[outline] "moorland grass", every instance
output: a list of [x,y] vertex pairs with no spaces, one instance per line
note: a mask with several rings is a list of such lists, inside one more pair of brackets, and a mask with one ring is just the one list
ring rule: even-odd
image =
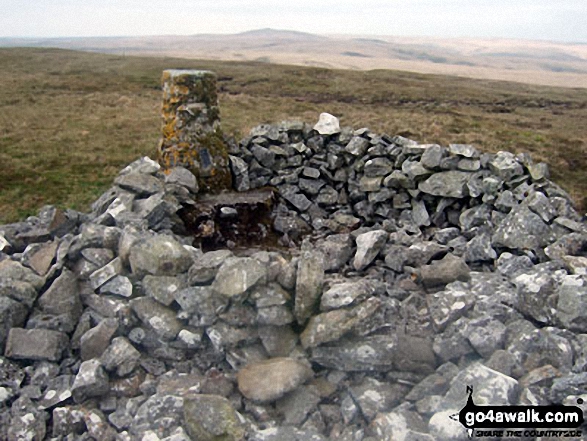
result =
[[553,179],[569,192],[581,211],[587,209],[587,90],[558,88],[381,70],[367,72],[310,68],[262,63],[119,56],[54,49],[11,48],[0,51],[0,224],[18,220],[35,213],[46,203],[86,211],[90,203],[109,186],[121,167],[142,155],[154,156],[161,126],[160,111],[161,100],[160,83],[161,71],[167,68],[192,68],[213,70],[218,74],[219,100],[224,131],[240,139],[256,124],[291,119],[315,122],[322,111],[339,116],[342,124],[356,128],[367,127],[379,133],[400,134],[425,143],[471,143],[483,151],[530,152],[535,160],[549,162]]

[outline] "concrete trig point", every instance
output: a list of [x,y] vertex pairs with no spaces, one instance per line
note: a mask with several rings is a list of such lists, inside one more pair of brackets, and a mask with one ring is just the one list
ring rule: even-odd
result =
[[207,192],[217,192],[232,187],[227,148],[221,132],[216,87],[216,75],[209,71],[171,69],[164,71],[162,76],[163,94],[162,114],[163,118],[163,135],[159,147],[159,161],[164,168],[179,166],[187,167],[196,175],[200,189]]

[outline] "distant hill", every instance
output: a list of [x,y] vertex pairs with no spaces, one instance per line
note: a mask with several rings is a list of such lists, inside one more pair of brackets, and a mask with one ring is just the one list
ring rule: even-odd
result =
[[296,31],[266,28],[234,34],[199,34],[188,36],[100,37],[36,39],[21,39],[0,38],[0,46],[52,47],[126,55],[169,56],[197,59],[252,61],[359,70],[392,69],[423,73],[444,74],[483,79],[503,80],[554,86],[587,88],[587,45],[547,42],[498,39],[439,39],[427,37],[410,37],[339,35],[326,36]]

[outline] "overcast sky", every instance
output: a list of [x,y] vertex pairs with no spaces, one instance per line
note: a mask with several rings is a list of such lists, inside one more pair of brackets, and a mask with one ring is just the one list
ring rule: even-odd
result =
[[9,37],[125,36],[138,35],[188,35],[202,33],[233,33],[262,28],[288,29],[323,34],[354,34],[455,37],[484,37],[517,38],[576,42],[587,42],[587,0],[325,0],[292,0],[288,1],[248,0],[0,0],[0,36]]

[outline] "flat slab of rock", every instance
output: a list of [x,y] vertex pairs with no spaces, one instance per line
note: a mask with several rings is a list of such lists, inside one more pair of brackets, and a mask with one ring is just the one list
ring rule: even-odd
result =
[[182,328],[181,322],[176,318],[176,314],[170,309],[167,308],[150,298],[143,297],[131,300],[131,306],[141,321],[150,328],[158,335],[162,338],[168,340],[175,338]]
[[369,319],[381,306],[381,301],[377,298],[373,297],[351,308],[343,309],[339,309],[317,315],[312,317],[300,337],[302,345],[306,349],[318,346],[322,344],[335,341],[354,329],[360,324]]
[[247,398],[259,402],[269,402],[277,400],[289,392],[293,390],[313,377],[313,371],[305,364],[290,358],[275,358],[250,364],[241,369],[237,376],[238,387],[242,394]]
[[436,363],[431,341],[423,338],[406,335],[376,335],[363,338],[356,337],[348,338],[332,344],[317,347],[312,349],[311,360],[329,368],[347,371],[382,372],[393,370],[428,373],[434,370]]
[[430,194],[435,196],[446,197],[461,198],[467,195],[468,193],[466,185],[471,177],[471,173],[459,171],[447,171],[434,174],[424,181],[419,184],[418,189],[424,193]]
[[266,268],[257,260],[250,258],[235,258],[228,258],[220,267],[212,286],[213,290],[219,294],[227,297],[239,299],[252,287],[260,280],[266,277]]
[[61,332],[44,329],[32,329],[12,328],[9,333],[6,345],[5,356],[14,359],[37,360],[59,361],[64,350],[68,349],[69,341],[67,335]]

